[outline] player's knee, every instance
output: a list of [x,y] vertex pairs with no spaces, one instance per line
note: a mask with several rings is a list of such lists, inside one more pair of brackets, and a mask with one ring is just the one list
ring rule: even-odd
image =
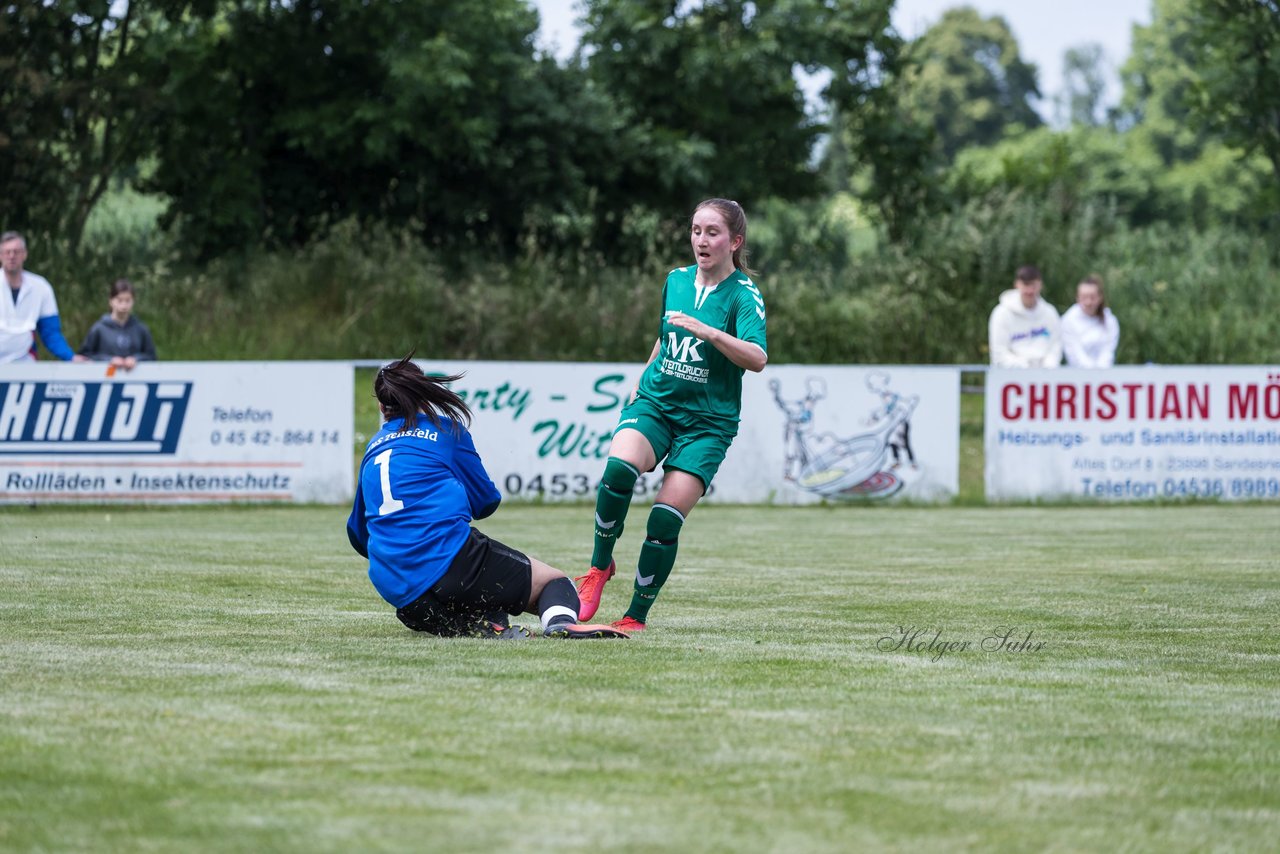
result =
[[633,466],[619,458],[611,457],[607,460],[605,470],[601,482],[602,487],[617,494],[626,495],[631,493],[639,476],[639,471]]
[[646,540],[660,544],[670,544],[677,541],[684,519],[683,514],[675,507],[661,503],[655,503],[650,512],[647,523]]

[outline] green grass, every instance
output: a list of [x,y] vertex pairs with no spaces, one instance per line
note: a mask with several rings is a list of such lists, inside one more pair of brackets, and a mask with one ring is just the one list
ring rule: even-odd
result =
[[[699,508],[686,527],[679,565],[641,637],[615,642],[438,640],[404,631],[372,590],[343,533],[344,508],[4,509],[0,525],[0,851],[480,851],[1265,850],[1280,836],[1275,782],[1280,771],[1280,506],[991,508]],[[586,507],[506,507],[484,529],[557,565],[579,565],[591,538]],[[877,648],[903,625],[974,645],[942,656]],[[1032,632],[1039,651],[993,652],[975,648],[1000,625]],[[619,578],[607,589],[602,617],[623,610],[630,584]],[[635,537],[622,543],[619,564],[634,561]]]
[[955,503],[970,505],[982,504],[985,500],[985,478],[984,413],[985,397],[980,393],[961,393],[960,400],[958,492]]

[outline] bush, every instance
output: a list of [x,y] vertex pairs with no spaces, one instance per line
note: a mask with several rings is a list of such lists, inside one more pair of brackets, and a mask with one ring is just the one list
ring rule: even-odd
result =
[[[1275,362],[1280,332],[1280,281],[1274,249],[1222,226],[1198,231],[1161,225],[1138,229],[1127,226],[1114,208],[1092,199],[1068,209],[1023,190],[989,194],[937,217],[913,244],[873,243],[858,216],[840,197],[821,205],[764,204],[752,216],[752,244],[770,314],[770,356],[777,363],[985,363],[988,312],[1021,263],[1036,263],[1044,272],[1047,298],[1062,311],[1073,301],[1075,283],[1092,272],[1104,277],[1109,302],[1122,322],[1119,361],[1206,364]],[[123,274],[139,285],[138,314],[152,329],[164,359],[283,359],[390,358],[416,348],[420,356],[443,359],[637,361],[647,357],[657,332],[661,281],[672,265],[688,262],[682,222],[660,223],[637,212],[631,218],[653,232],[641,262],[610,265],[585,247],[546,254],[531,240],[520,257],[509,261],[477,250],[456,258],[425,246],[407,230],[365,229],[346,221],[296,253],[254,251],[199,267],[182,266],[177,250],[152,229],[108,228],[74,254],[56,239],[30,235],[32,269],[49,277],[57,291],[67,337],[75,346],[106,305],[106,285]]]

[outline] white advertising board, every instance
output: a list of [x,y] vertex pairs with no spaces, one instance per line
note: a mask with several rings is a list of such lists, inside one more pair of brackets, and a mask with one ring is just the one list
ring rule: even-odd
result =
[[256,501],[343,502],[353,497],[353,370],[345,363],[299,362],[141,363],[133,371],[108,374],[104,364],[33,363],[0,365],[0,503],[108,501],[151,502],[213,502]]
[[[950,368],[771,365],[761,374],[746,373],[740,429],[707,499],[721,502],[797,504],[817,502],[901,498],[926,501],[947,499],[958,492],[959,438],[959,372]],[[553,500],[591,500],[603,469],[621,408],[639,376],[641,364],[453,362],[421,361],[427,372],[466,375],[453,386],[475,411],[471,434],[490,475],[505,497]],[[653,498],[660,482],[661,467],[636,483],[638,498]],[[358,425],[367,437],[377,430],[377,423]]]
[[1136,501],[1204,497],[1228,500],[1280,499],[1280,367],[1138,367],[1103,370],[1039,370],[993,369],[987,374],[985,416],[986,494],[990,500],[1067,497],[1115,501]]

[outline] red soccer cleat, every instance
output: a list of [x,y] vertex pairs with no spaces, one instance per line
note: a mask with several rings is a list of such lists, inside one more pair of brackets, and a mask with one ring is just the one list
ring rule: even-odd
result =
[[607,569],[603,570],[592,567],[586,574],[575,578],[575,582],[580,600],[579,621],[586,621],[595,615],[599,607],[605,583],[615,574],[616,564],[612,559]]
[[612,623],[611,628],[628,634],[646,630],[646,624],[628,616],[624,616],[623,618]]

